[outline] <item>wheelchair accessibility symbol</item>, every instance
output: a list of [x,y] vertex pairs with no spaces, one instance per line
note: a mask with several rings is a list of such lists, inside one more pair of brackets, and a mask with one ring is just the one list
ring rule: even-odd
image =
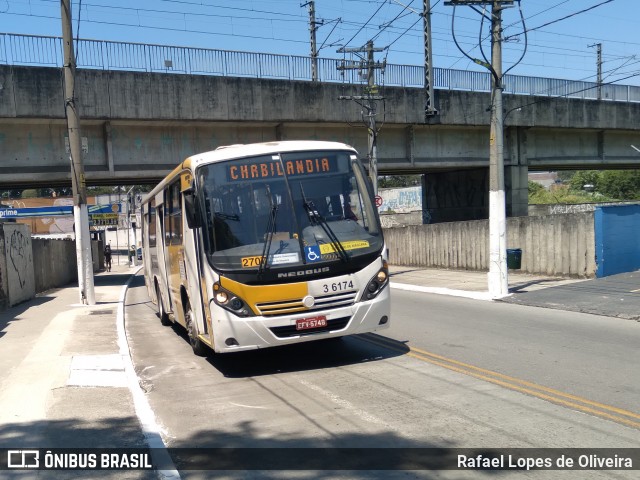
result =
[[320,247],[318,246],[306,246],[304,247],[305,251],[305,255],[308,262],[316,262],[321,260]]

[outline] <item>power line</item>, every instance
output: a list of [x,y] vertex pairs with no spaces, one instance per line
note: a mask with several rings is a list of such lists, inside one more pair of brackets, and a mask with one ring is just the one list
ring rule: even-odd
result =
[[350,40],[345,43],[345,47],[358,35],[383,7],[387,2],[386,0],[385,0],[374,13],[361,27],[352,37]]
[[613,2],[615,0],[605,0],[597,4],[582,10],[548,22],[536,27],[528,29],[524,32],[510,36],[513,37],[518,36],[523,34],[527,32],[535,31],[558,22],[565,20],[594,9],[600,6]]

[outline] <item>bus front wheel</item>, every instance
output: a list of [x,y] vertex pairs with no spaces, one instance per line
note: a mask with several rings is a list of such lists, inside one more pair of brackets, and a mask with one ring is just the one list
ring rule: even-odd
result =
[[198,338],[198,334],[196,329],[194,317],[192,309],[188,301],[185,307],[185,322],[190,344],[192,348],[195,355],[202,356],[206,356],[209,352],[208,347]]

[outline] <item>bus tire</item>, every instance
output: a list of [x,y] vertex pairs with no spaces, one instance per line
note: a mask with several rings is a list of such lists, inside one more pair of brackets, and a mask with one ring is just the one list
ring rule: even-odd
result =
[[189,302],[187,301],[185,308],[185,320],[189,341],[195,355],[200,356],[207,356],[209,352],[208,348],[198,337],[193,316],[193,312]]
[[156,282],[157,309],[157,314],[159,318],[162,325],[166,326],[171,325],[171,321],[164,307],[159,287]]

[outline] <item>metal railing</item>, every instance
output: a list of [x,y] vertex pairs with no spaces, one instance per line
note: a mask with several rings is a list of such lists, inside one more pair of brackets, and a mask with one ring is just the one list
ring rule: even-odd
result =
[[[265,78],[311,81],[311,57],[147,44],[81,39],[76,44],[77,68],[112,70]],[[40,66],[61,66],[63,56],[62,39],[58,37],[0,33],[0,64]],[[590,99],[598,99],[598,85],[594,82],[577,81],[537,77],[505,75],[505,93],[512,94]],[[491,87],[490,73],[440,68],[435,67],[433,74],[434,87],[440,89],[488,92]],[[376,70],[376,82],[380,85],[420,88],[424,86],[424,66],[388,64],[384,71]],[[340,59],[318,58],[318,80],[322,82],[360,83],[366,80],[363,71],[338,69],[345,63]],[[600,86],[602,100],[640,102],[640,86],[605,84]]]

